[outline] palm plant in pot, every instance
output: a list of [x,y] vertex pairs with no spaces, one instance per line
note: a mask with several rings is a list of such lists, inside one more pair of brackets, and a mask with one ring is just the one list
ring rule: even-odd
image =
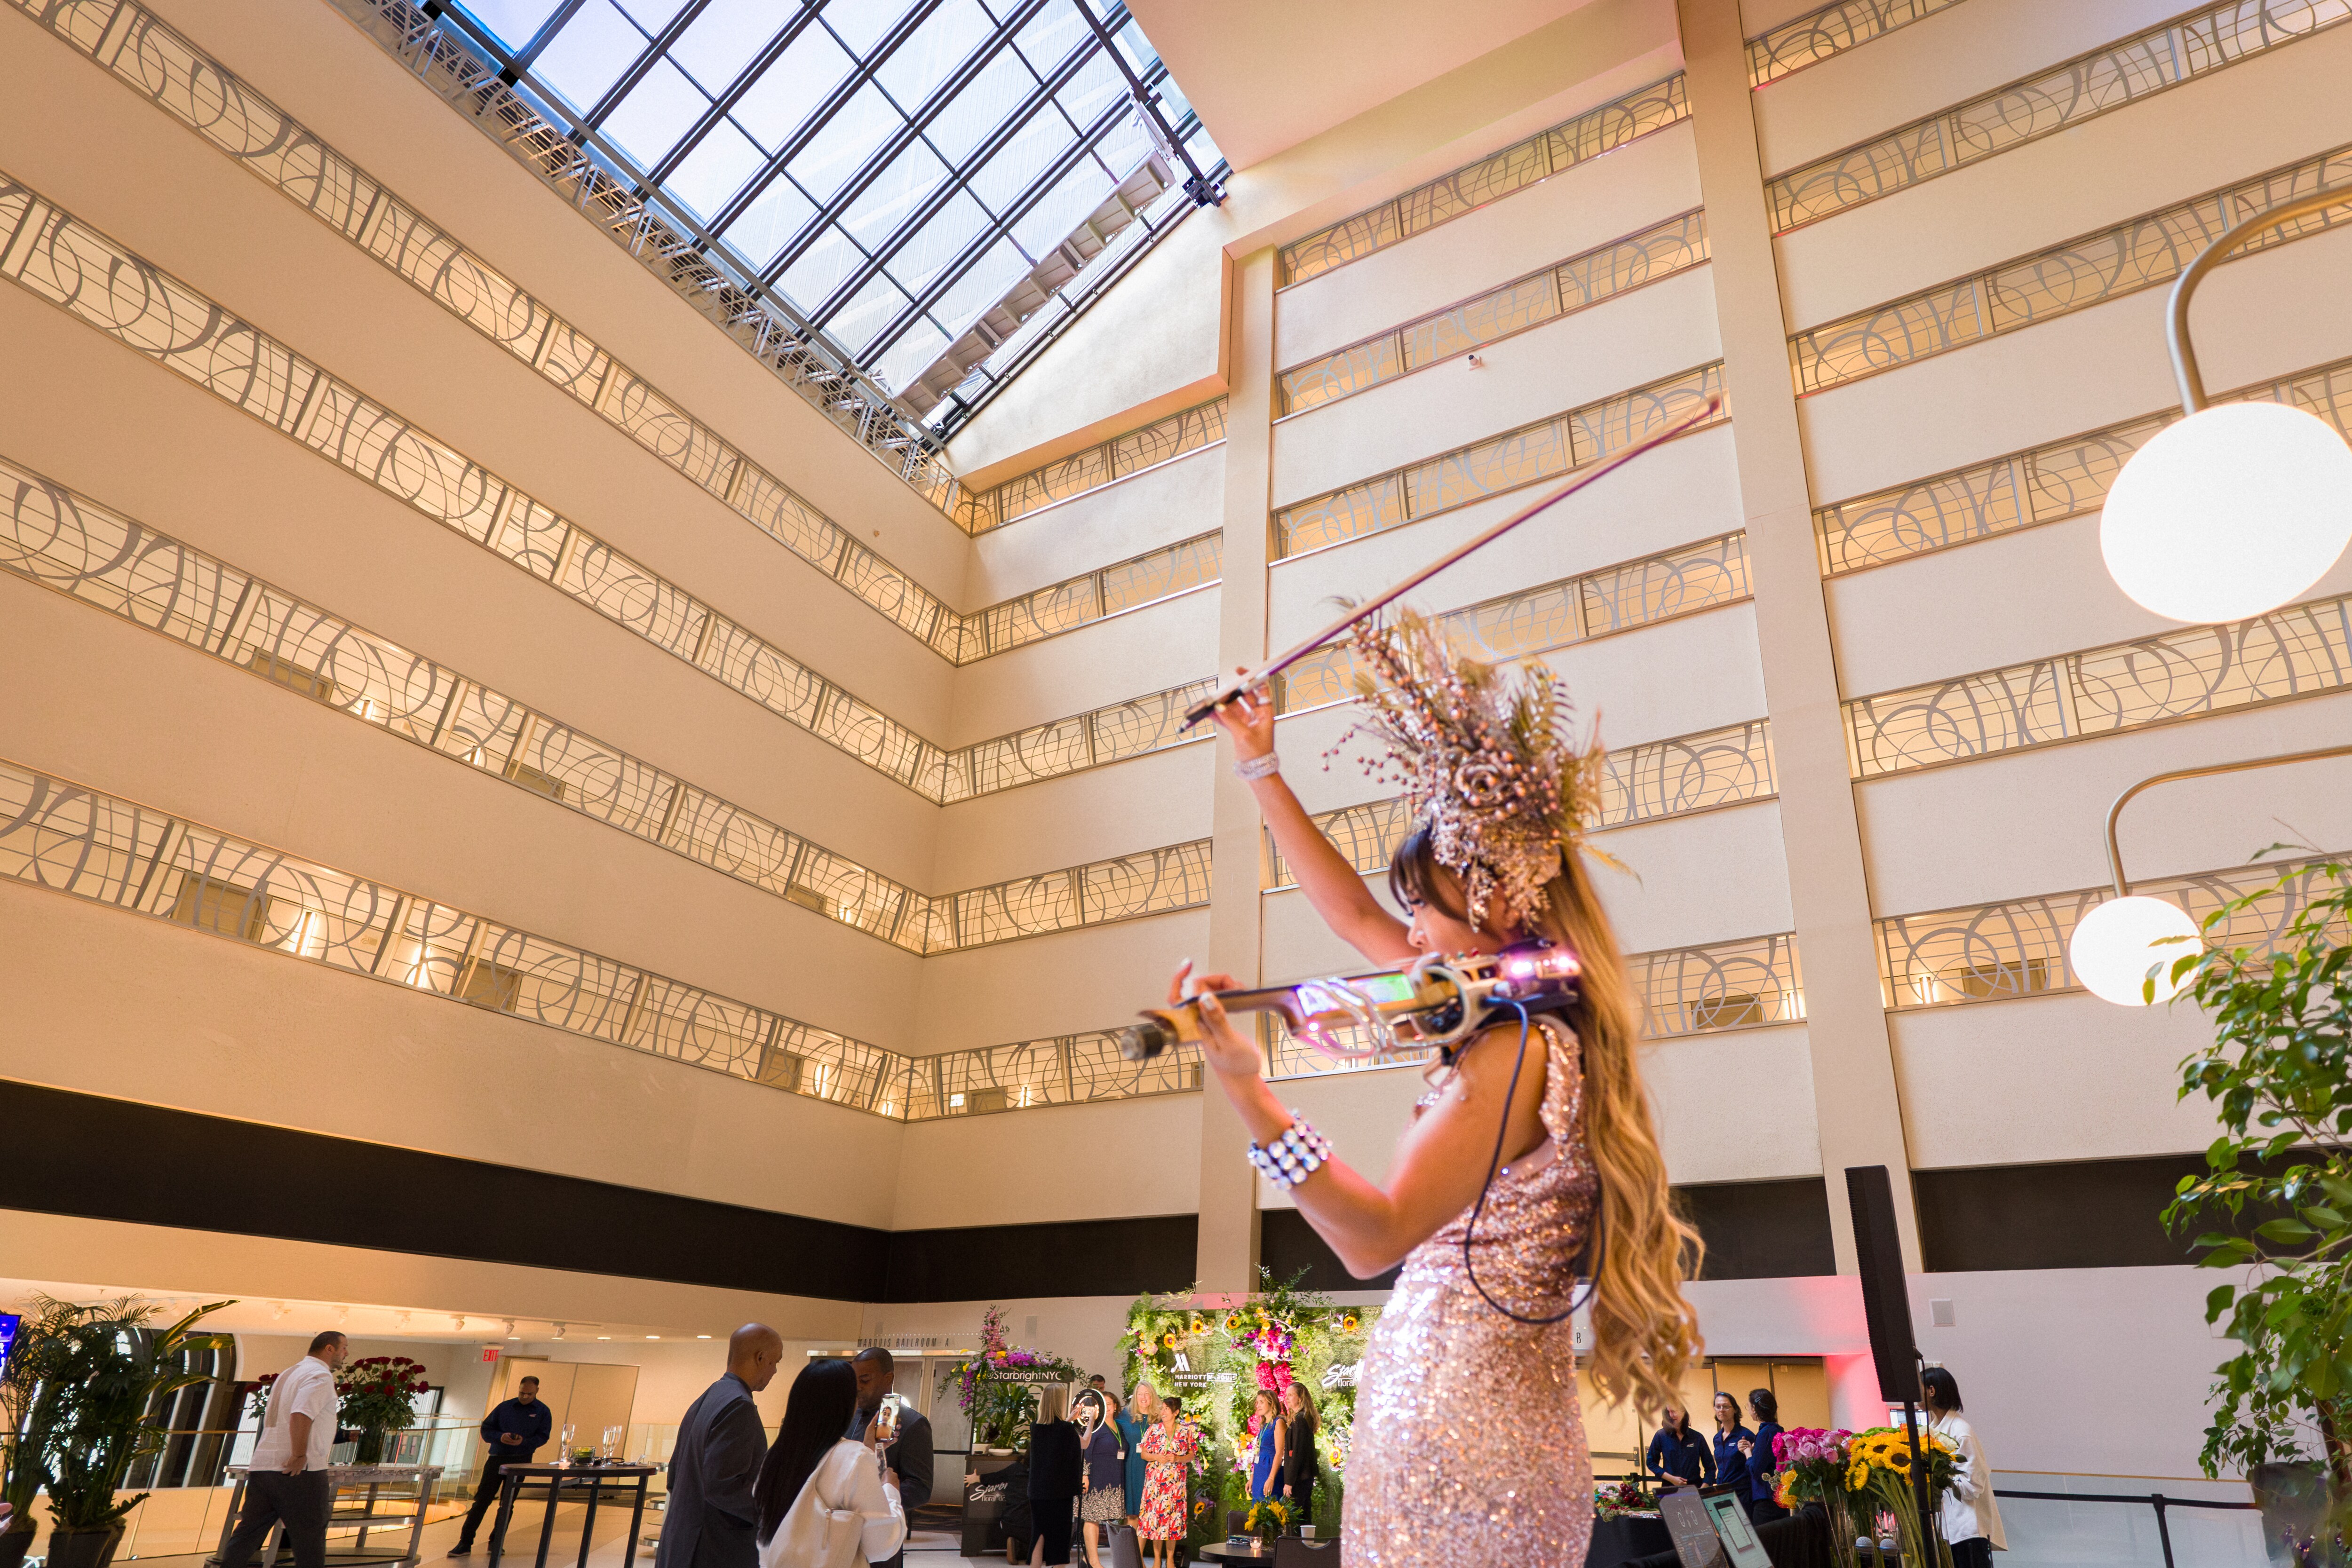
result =
[[2213,1043],[2183,1063],[2181,1098],[2201,1093],[2215,1103],[2223,1132],[2208,1148],[2206,1174],[2182,1179],[2167,1224],[2212,1226],[2194,1238],[2203,1267],[2245,1269],[2244,1284],[2220,1284],[2209,1294],[2207,1317],[2240,1347],[2221,1367],[2201,1461],[2208,1474],[2246,1473],[2263,1507],[2274,1561],[2343,1563],[2352,1537],[2352,865],[2323,859],[2285,870],[2274,883],[2218,909],[2204,924],[2209,931],[2254,913],[2275,933],[2262,947],[2185,951],[2170,967],[2176,976],[2194,974],[2189,994],[2215,1022]]
[[42,1344],[63,1328],[99,1310],[37,1297],[21,1316],[12,1352],[0,1380],[0,1499],[11,1511],[0,1528],[0,1568],[18,1568],[37,1533],[37,1521],[31,1510],[34,1499],[50,1479],[43,1457],[46,1427],[37,1424],[36,1396],[39,1384],[35,1370]]
[[173,1392],[205,1380],[205,1374],[189,1369],[190,1329],[199,1319],[230,1302],[210,1302],[162,1329],[151,1326],[157,1308],[129,1298],[79,1312],[35,1346],[30,1371],[36,1382],[29,1425],[37,1429],[53,1525],[47,1561],[49,1568],[106,1568],[126,1528],[126,1517],[148,1495],[119,1496],[131,1467],[163,1446],[165,1437],[160,1406]]

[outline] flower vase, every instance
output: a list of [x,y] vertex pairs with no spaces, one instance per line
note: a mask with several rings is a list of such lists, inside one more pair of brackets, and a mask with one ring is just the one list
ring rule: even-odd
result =
[[381,1427],[369,1427],[361,1428],[357,1437],[354,1463],[359,1466],[375,1466],[383,1462],[387,1436],[386,1430]]

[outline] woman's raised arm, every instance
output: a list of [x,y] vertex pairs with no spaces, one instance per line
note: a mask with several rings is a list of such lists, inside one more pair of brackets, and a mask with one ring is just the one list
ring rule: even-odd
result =
[[[1408,960],[1417,956],[1406,937],[1408,926],[1380,904],[1357,871],[1316,825],[1287,783],[1278,772],[1248,779],[1249,786],[1276,844],[1306,896],[1329,929],[1375,964]],[[1274,751],[1275,710],[1269,695],[1263,688],[1246,693],[1213,711],[1215,721],[1233,741],[1237,761],[1247,764]]]

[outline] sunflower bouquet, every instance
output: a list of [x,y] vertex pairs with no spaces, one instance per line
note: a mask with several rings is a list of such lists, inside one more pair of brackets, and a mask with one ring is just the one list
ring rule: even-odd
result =
[[[1898,1529],[1902,1559],[1907,1568],[1939,1568],[1948,1562],[1948,1552],[1924,1532],[1913,1484],[1911,1439],[1904,1429],[1891,1427],[1867,1429],[1852,1435],[1844,1447],[1844,1486],[1851,1515],[1892,1514]],[[1952,1484],[1957,1450],[1948,1438],[1929,1432],[1920,1437],[1920,1462],[1927,1469],[1928,1506],[1934,1508]]]

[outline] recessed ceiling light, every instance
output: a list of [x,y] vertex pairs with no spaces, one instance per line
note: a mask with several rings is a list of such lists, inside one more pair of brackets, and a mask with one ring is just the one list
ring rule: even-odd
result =
[[655,1334],[648,1334],[643,1337],[649,1341],[658,1341],[661,1336]]
[[699,1334],[696,1337],[699,1340],[709,1340],[712,1336],[709,1334]]
[[606,1335],[599,1335],[597,1339],[601,1342],[609,1341],[612,1336]]

